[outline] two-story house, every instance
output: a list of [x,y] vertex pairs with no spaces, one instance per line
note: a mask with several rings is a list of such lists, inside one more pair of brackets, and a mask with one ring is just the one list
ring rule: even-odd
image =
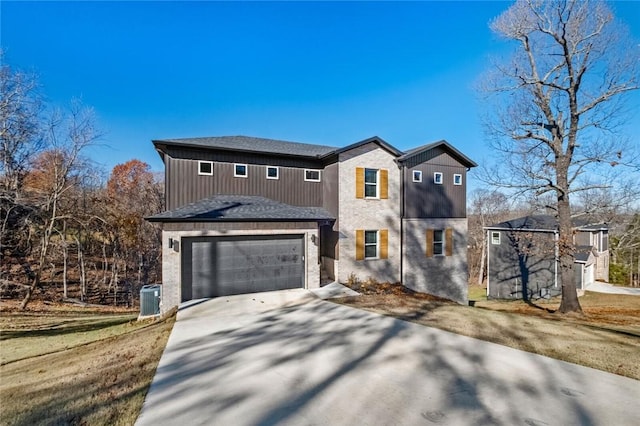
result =
[[[509,299],[533,299],[561,295],[561,286],[559,282],[558,235],[558,226],[555,217],[547,215],[531,215],[485,227],[487,238],[487,295],[492,298]],[[596,280],[609,281],[609,271],[608,227],[604,224],[593,225],[584,220],[574,219],[573,223],[574,235],[574,275],[577,289],[583,290]]]
[[409,288],[467,303],[466,232],[466,173],[475,163],[445,141],[435,142],[404,153],[376,136],[342,148],[240,136],[154,140],[154,145],[165,165],[166,211],[147,219],[162,224],[163,264],[163,311],[188,300],[234,294],[293,288],[318,288],[322,277],[345,282],[351,274],[364,279],[371,277],[379,281],[401,282]]

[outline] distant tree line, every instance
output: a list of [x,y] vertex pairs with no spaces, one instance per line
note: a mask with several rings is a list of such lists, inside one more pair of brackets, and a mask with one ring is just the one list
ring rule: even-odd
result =
[[91,303],[135,305],[140,285],[160,280],[160,230],[142,219],[163,209],[163,180],[151,172],[149,165],[135,159],[115,167],[107,177],[102,168],[86,156],[87,148],[97,142],[102,135],[97,127],[94,112],[75,100],[66,108],[55,108],[45,103],[36,78],[32,74],[14,70],[3,62],[0,69],[0,298],[20,298],[23,310],[34,296],[47,300],[73,299]]

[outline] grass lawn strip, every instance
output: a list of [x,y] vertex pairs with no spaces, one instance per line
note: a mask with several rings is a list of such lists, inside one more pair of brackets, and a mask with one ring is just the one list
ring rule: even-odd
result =
[[[12,316],[11,321],[7,321],[5,316],[0,321],[0,346],[0,365],[2,365],[31,357],[53,353],[126,333],[148,325],[148,323],[136,322],[137,315],[104,315],[100,316],[74,317],[57,317],[54,323],[48,324],[45,318],[41,323],[33,322],[31,317]],[[11,323],[21,325],[17,327],[11,328]],[[27,324],[32,324],[32,328],[23,328]]]
[[[26,355],[25,343],[38,346],[32,349],[34,356],[10,362],[0,366],[0,398],[2,405],[0,412],[0,424],[7,425],[40,424],[66,424],[129,425],[135,423],[176,317],[156,322],[131,322],[132,315],[96,315],[42,314],[41,322],[34,320],[33,315],[3,313],[0,319],[2,326],[2,347],[3,359],[10,359],[3,353]],[[29,330],[40,335],[29,338]],[[53,353],[41,354],[55,349]]]

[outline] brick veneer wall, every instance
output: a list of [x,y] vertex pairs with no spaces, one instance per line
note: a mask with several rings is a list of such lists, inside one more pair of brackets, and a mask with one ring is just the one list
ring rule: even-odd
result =
[[[400,171],[391,154],[374,143],[370,143],[340,154],[339,161],[339,259],[336,270],[337,279],[341,282],[346,282],[352,273],[362,279],[373,278],[380,281],[400,282]],[[356,199],[356,167],[388,170],[388,199]],[[356,260],[356,229],[371,230],[387,229],[389,233],[388,240],[388,259],[376,259]]]

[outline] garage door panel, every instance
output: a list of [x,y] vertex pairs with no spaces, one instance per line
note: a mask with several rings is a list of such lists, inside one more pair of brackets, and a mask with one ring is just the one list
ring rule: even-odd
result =
[[182,301],[193,298],[201,298],[293,288],[300,288],[304,286],[304,241],[301,235],[294,236],[212,237],[183,238],[182,275]]

